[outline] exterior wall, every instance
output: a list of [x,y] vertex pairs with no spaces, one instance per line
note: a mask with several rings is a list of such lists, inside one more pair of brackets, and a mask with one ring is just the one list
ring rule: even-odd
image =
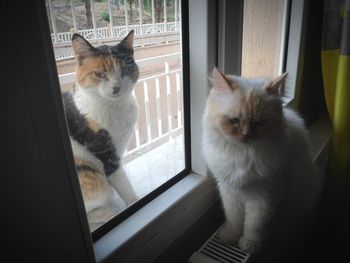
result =
[[243,27],[243,37],[242,60],[242,76],[250,77],[261,76],[275,77],[282,72],[280,72],[280,63],[282,43],[284,12],[285,1],[277,0],[248,0],[244,2]]

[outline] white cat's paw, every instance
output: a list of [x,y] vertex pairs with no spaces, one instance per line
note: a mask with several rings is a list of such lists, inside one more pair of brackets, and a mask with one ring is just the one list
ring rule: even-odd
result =
[[226,223],[224,225],[219,232],[218,235],[219,238],[223,243],[232,244],[232,245],[237,243],[242,232],[237,229],[235,229],[230,225]]
[[259,245],[260,244],[256,241],[249,239],[245,238],[247,237],[242,236],[239,240],[238,242],[238,246],[243,250],[250,253],[254,252],[258,249]]

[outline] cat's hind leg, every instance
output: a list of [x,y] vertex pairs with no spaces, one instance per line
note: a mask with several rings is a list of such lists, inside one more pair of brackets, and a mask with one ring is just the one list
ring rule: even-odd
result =
[[121,198],[115,190],[110,186],[111,190],[113,193],[113,195],[108,202],[106,202],[103,206],[95,208],[87,214],[89,224],[91,232],[108,221],[118,214],[123,210],[127,208],[126,204]]
[[81,191],[83,196],[86,212],[86,214],[97,208],[103,207],[107,206],[111,202],[115,204],[114,206],[116,211],[120,211],[126,208],[126,204],[120,198],[116,197],[115,191],[109,183],[105,175],[97,169],[92,166],[88,164],[78,164],[77,167],[79,182],[81,187]]
[[121,165],[117,171],[116,171],[108,177],[108,179],[112,186],[127,204],[127,205],[131,205],[132,204],[138,200],[138,197],[135,192],[133,187],[130,182],[128,178],[125,170],[123,166]]

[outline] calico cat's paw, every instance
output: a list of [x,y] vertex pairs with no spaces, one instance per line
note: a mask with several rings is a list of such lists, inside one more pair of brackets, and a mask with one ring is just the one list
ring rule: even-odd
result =
[[238,241],[241,235],[241,231],[232,227],[232,226],[227,223],[225,223],[219,232],[218,236],[220,240],[224,243],[231,244],[237,244]]
[[259,245],[260,244],[256,241],[249,239],[248,239],[244,236],[243,236],[239,239],[238,244],[238,246],[243,250],[250,253],[254,252],[258,249]]

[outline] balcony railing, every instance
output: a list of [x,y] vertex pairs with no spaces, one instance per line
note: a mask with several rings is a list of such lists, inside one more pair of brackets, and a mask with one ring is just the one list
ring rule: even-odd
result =
[[[106,27],[91,29],[77,30],[77,34],[78,33],[88,40],[102,40],[111,38],[116,37],[122,37],[127,35],[130,30],[134,30],[135,35],[144,35],[160,33],[167,32],[178,32],[180,25],[180,23],[171,22],[166,24],[162,23],[149,24],[135,25],[129,25],[127,30],[127,26],[117,26],[113,27],[113,34],[110,27]],[[55,34],[51,34],[52,41],[54,44],[61,43],[71,43],[71,39],[74,32],[62,32]]]

